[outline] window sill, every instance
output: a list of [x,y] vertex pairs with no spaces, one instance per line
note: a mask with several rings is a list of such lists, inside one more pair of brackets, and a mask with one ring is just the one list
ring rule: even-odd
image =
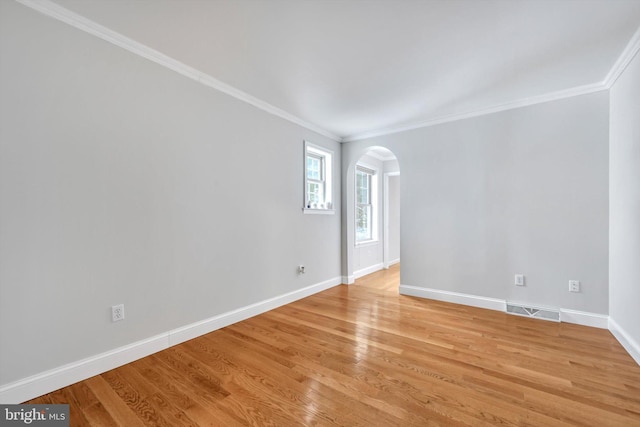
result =
[[331,209],[325,209],[303,208],[303,213],[306,214],[327,214],[331,215],[335,214],[335,210]]
[[376,239],[377,240],[370,240],[358,242],[356,242],[355,246],[358,247],[363,247],[376,245],[380,243],[380,241]]

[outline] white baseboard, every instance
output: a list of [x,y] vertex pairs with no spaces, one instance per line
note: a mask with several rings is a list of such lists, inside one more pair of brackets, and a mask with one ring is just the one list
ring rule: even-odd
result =
[[390,261],[386,263],[383,263],[383,268],[386,269],[390,268],[391,266],[399,263],[400,261],[400,259],[399,258]]
[[[608,329],[636,362],[640,365],[640,344],[635,340],[608,315],[593,313],[560,308],[560,321],[564,322],[577,324],[590,327]],[[506,300],[497,299],[447,291],[404,285],[400,285],[400,294],[471,306],[499,311],[506,311]]]
[[[500,311],[506,311],[506,300],[499,299],[441,290],[411,286],[409,285],[400,285],[400,294],[425,298],[482,308]],[[560,321],[565,322],[606,329],[609,324],[609,317],[605,315],[566,309],[560,309]]]
[[613,318],[609,317],[608,322],[608,329],[636,362],[640,366],[640,344],[619,325]]
[[350,275],[348,276],[342,276],[342,283],[350,285],[354,283],[355,281],[355,275]]
[[169,340],[167,332],[131,344],[49,370],[8,384],[0,386],[0,404],[17,404],[34,398],[110,370],[167,348]]
[[504,300],[479,296],[448,291],[404,285],[400,284],[399,293],[403,295],[413,296],[447,302],[500,311],[506,311],[506,301]]
[[177,344],[243,320],[341,284],[341,276],[332,279],[275,297],[198,322],[194,323],[87,358],[4,385],[0,387],[0,404],[14,404],[23,402],[110,370],[152,354]]
[[609,316],[600,314],[579,311],[560,308],[560,321],[563,322],[571,323],[604,329],[608,328],[608,323]]
[[383,263],[378,263],[362,269],[355,271],[353,275],[355,279],[357,279],[364,276],[378,271],[383,269]]
[[338,285],[342,282],[340,276],[332,279],[272,298],[216,316],[179,328],[173,330],[169,332],[169,346],[175,345],[238,322],[306,297]]

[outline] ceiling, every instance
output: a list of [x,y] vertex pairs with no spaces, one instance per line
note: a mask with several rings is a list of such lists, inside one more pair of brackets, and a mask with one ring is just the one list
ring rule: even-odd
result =
[[601,85],[640,25],[640,0],[258,0],[54,0],[58,5],[164,54],[320,129],[340,140],[347,140],[421,125],[437,119],[467,114],[571,89]]

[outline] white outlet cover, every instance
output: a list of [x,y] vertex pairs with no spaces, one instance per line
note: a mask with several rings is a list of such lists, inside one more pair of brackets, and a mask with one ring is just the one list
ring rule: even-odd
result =
[[124,304],[118,304],[120,305],[116,305],[112,306],[112,322],[116,322],[119,321],[124,320],[125,316],[124,308]]
[[525,282],[524,275],[520,274],[516,274],[514,278],[514,284],[517,286],[525,286]]
[[569,280],[569,292],[580,292],[580,282],[577,280]]

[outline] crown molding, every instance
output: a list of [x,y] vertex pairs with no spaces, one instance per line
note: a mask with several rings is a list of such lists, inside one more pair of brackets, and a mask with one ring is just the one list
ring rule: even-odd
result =
[[610,89],[640,50],[640,26],[634,34],[604,80],[601,82],[577,87],[523,99],[469,112],[438,117],[433,119],[404,126],[384,128],[353,135],[342,138],[341,142],[349,142],[406,131],[422,128],[455,121],[494,113],[537,104],[596,92]]
[[509,110],[610,89],[615,82],[640,50],[640,27],[635,33],[607,75],[603,82],[586,85],[514,101],[463,113],[458,113],[436,117],[428,120],[405,125],[383,128],[343,137],[337,135],[221,81],[209,75],[172,58],[160,52],[86,18],[59,5],[50,0],[15,0],[20,3],[43,14],[63,22],[174,71],[182,75],[269,113],[338,142],[344,143],[417,129]]
[[636,54],[640,51],[640,26],[634,34],[604,80],[604,85],[609,89],[610,89],[634,58]]
[[19,3],[50,17],[58,20],[151,61],[207,86],[251,105],[268,113],[291,122],[341,143],[342,138],[330,132],[234,87],[143,44],[136,41],[67,9],[49,0],[15,0]]
[[609,89],[602,83],[596,83],[536,96],[496,105],[494,106],[468,112],[437,117],[426,121],[395,127],[384,128],[372,131],[354,135],[343,138],[342,142],[350,142],[380,136],[428,127],[436,125],[495,113],[533,105],[601,91]]

